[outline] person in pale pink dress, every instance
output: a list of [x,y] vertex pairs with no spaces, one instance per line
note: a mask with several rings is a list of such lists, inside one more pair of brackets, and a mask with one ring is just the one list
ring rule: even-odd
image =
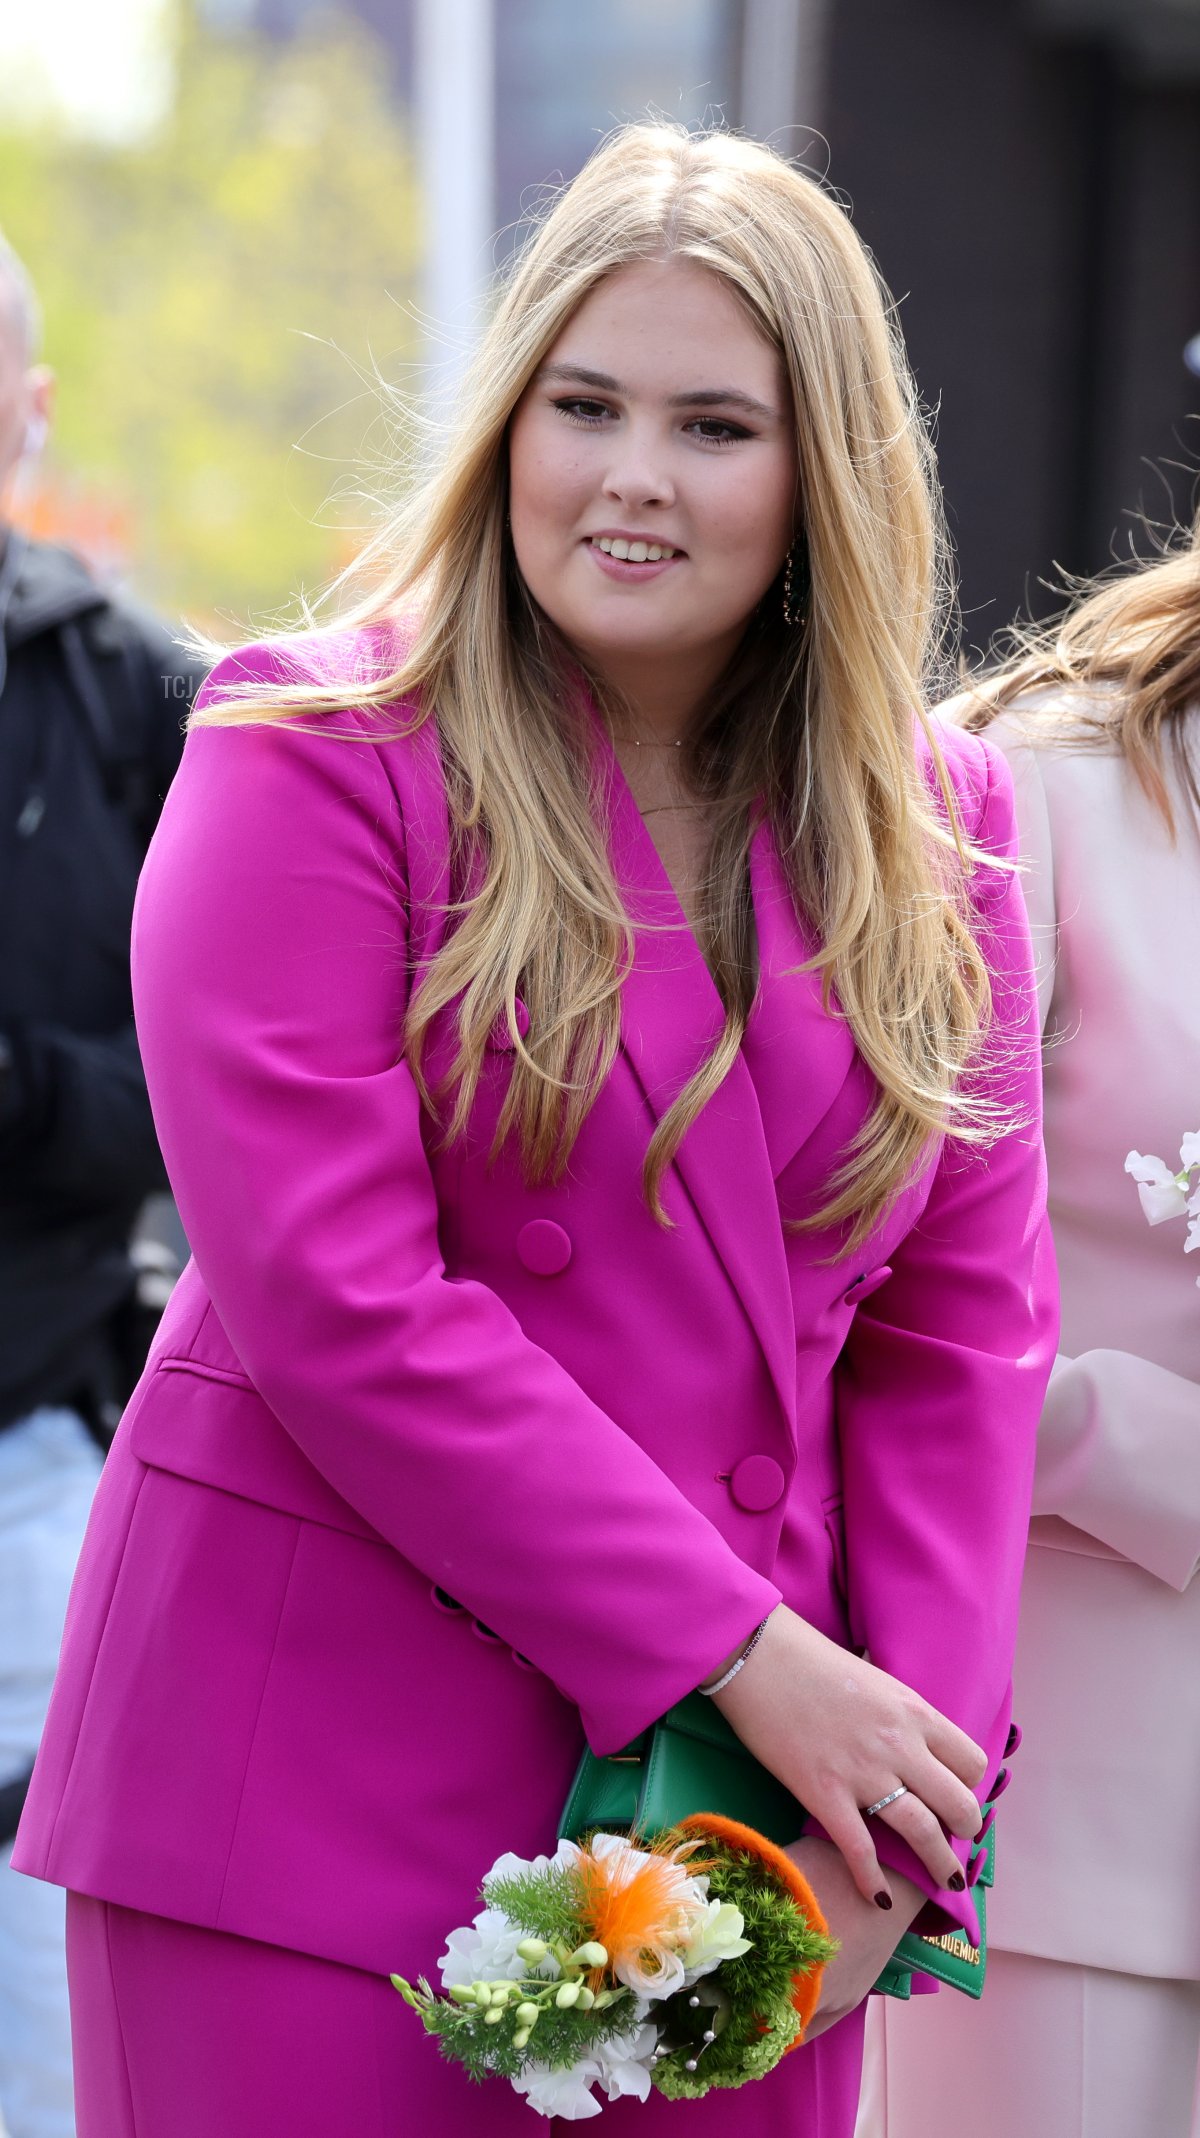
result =
[[1183,1222],[1149,1228],[1123,1163],[1132,1149],[1177,1164],[1182,1136],[1200,1128],[1200,531],[1173,556],[1112,582],[1080,604],[1056,637],[1034,648],[954,709],[1004,752],[1014,776],[1045,1033],[1045,1121],[1051,1209],[1063,1289],[1063,1341],[1043,1414],[1015,1681],[1015,1711],[1024,1731],[1019,1787],[1004,1797],[987,1987],[979,2009],[945,1995],[873,2015],[859,2138],[1005,2138],[1017,2131],[1060,2138],[1200,2138],[1200,1290],[1200,1256],[1185,1258]]

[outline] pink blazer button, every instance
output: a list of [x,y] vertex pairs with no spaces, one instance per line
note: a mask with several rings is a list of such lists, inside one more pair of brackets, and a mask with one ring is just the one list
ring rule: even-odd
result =
[[785,1474],[779,1463],[769,1456],[757,1454],[740,1459],[730,1475],[730,1491],[736,1503],[746,1512],[764,1512],[778,1503],[785,1489]]
[[562,1272],[571,1261],[573,1249],[569,1235],[560,1225],[548,1219],[535,1219],[526,1223],[517,1234],[516,1247],[518,1257],[527,1270],[536,1275],[548,1277]]

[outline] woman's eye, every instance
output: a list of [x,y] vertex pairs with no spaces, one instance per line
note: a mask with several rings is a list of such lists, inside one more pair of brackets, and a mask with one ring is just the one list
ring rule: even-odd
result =
[[751,434],[746,428],[723,419],[713,418],[699,418],[689,425],[690,429],[705,442],[720,445],[730,444],[748,438]]
[[602,422],[609,413],[607,405],[597,401],[581,398],[557,400],[554,405],[568,420],[589,427],[593,427]]

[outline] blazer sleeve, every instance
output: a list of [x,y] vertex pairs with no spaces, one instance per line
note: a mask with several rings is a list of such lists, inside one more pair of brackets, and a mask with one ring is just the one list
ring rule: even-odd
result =
[[[409,981],[403,825],[398,797],[376,745],[284,726],[193,729],[142,878],[135,921],[134,982],[139,1031],[157,1127],[184,1226],[220,1321],[254,1385],[308,1459],[388,1543],[530,1658],[580,1709],[594,1748],[616,1750],[720,1663],[780,1599],[778,1589],[746,1565],[712,1525],[483,1284],[446,1274],[417,1090],[398,1050]],[[277,671],[262,648],[217,669],[203,699]]]
[[[1035,1516],[1055,1516],[1093,1537],[1177,1590],[1186,1589],[1200,1564],[1200,1387],[1150,1360],[1126,1351],[1094,1349],[1073,1358],[1060,1354],[1055,1363],[1039,1429],[1033,1508]],[[1052,821],[1037,754],[1016,719],[1003,719],[992,731],[1013,773],[1026,890],[1039,973],[1042,1030],[1050,1022],[1059,936]],[[1131,1223],[1139,1222],[1131,1195]],[[1058,1044],[1072,1044],[1070,1032]]]
[[[890,1258],[893,1274],[857,1312],[840,1366],[838,1394],[851,1626],[873,1661],[919,1691],[978,1741],[988,1754],[987,1796],[994,1790],[1009,1731],[1012,1668],[1031,1495],[1037,1422],[1057,1338],[1057,1290],[1047,1222],[1044,1157],[1041,1144],[1039,1019],[1029,933],[1020,881],[1012,872],[977,871],[976,930],[990,969],[994,1010],[972,1079],[1012,1123],[986,1151],[944,1143],[922,1216]],[[984,759],[985,794],[974,838],[1001,858],[1016,857],[1013,786],[1002,758],[974,743]],[[934,1895],[928,1872],[885,1823],[874,1822],[878,1854]],[[940,1893],[922,1928],[976,1927],[971,1896]]]

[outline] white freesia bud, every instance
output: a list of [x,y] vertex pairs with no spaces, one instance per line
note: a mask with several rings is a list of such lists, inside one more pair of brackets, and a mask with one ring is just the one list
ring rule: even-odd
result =
[[605,1967],[609,1957],[606,1947],[597,1941],[592,1940],[581,1944],[571,1956],[571,1962],[589,1969]]
[[519,2005],[516,2010],[515,2017],[519,2026],[527,2030],[532,2029],[539,2017],[539,2007],[527,2001]]
[[574,2007],[578,2001],[582,1986],[577,1980],[563,1982],[556,1993],[555,2001],[557,2008],[564,2009]]
[[516,1947],[517,1955],[531,1966],[537,1966],[548,1956],[549,1947],[544,1941],[535,1937],[529,1937],[522,1940]]
[[578,1996],[576,2000],[576,2009],[583,2011],[589,2010],[596,2004],[596,1995],[587,1984],[580,1985]]
[[513,2047],[519,2050],[524,2049],[530,2040],[531,2029],[526,2025],[515,2032],[513,2038]]
[[474,1991],[475,2001],[478,2006],[485,2009],[490,2005],[492,1998],[492,1992],[490,1983],[480,1981],[474,1985]]
[[475,1987],[471,1985],[458,1984],[451,1986],[448,1994],[451,1999],[460,2005],[475,2004],[477,2000]]
[[503,2006],[492,2006],[483,2014],[484,2025],[494,2026],[500,2024],[506,2015]]

